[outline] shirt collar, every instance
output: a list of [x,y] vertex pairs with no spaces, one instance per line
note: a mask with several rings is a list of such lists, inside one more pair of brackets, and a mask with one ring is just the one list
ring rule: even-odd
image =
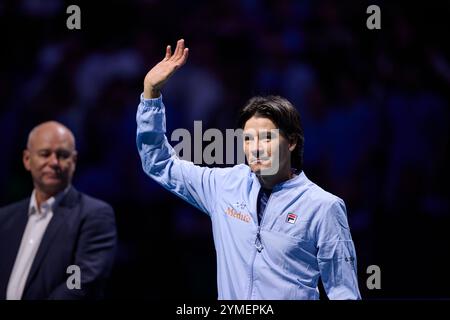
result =
[[36,190],[34,189],[31,196],[29,208],[28,212],[29,216],[37,213],[38,214],[43,216],[41,217],[45,217],[49,211],[53,209],[62,199],[67,193],[70,188],[70,185],[65,188],[65,189],[54,196],[41,203],[41,208],[40,212],[39,212],[36,199]]

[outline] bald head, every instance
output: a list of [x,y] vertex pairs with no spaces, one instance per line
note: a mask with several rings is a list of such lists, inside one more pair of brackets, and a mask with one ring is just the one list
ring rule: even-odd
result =
[[31,172],[35,188],[38,194],[41,194],[43,199],[50,197],[65,189],[71,182],[76,167],[77,153],[75,149],[75,139],[73,133],[64,125],[55,121],[49,121],[40,124],[31,130],[28,137],[27,147],[23,155],[23,162],[26,169]]
[[75,139],[73,133],[67,127],[60,123],[56,121],[48,121],[40,124],[35,127],[30,131],[27,142],[27,148],[30,150],[38,144],[42,140],[51,140],[55,139],[67,142],[65,143],[73,150],[75,150]]

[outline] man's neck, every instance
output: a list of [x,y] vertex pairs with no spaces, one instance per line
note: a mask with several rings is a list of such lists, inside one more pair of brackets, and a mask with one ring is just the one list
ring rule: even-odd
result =
[[68,189],[68,186],[61,190],[51,191],[46,191],[41,189],[37,187],[35,187],[35,196],[36,204],[40,211],[41,205],[41,204],[48,200],[49,199],[56,196],[60,193],[63,192]]
[[35,195],[37,207],[38,207],[40,211],[41,205],[43,203],[55,195],[57,193],[48,193],[38,189],[36,189]]
[[294,177],[294,174],[289,170],[290,171],[286,171],[281,174],[273,175],[269,176],[269,175],[266,176],[262,175],[258,175],[258,178],[262,188],[271,190],[276,185],[283,182],[288,180]]

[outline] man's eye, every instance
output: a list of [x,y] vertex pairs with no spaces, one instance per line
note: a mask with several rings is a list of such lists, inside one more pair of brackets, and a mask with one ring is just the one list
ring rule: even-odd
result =
[[58,155],[58,158],[64,159],[68,159],[70,156],[70,152],[64,151],[60,151],[62,152],[58,152],[57,157]]
[[50,152],[46,151],[42,151],[38,153],[39,156],[44,157],[48,157],[50,154]]
[[250,141],[251,139],[251,137],[247,135],[248,136],[244,136],[244,141]]

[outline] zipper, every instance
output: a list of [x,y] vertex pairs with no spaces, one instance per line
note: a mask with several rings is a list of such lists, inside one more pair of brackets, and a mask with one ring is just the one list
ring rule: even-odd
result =
[[253,288],[253,266],[256,256],[257,251],[255,250],[253,253],[251,266],[250,267],[250,271],[249,276],[250,274],[249,281],[249,287],[248,291],[247,298],[246,300],[250,300]]
[[269,208],[270,201],[274,192],[274,189],[272,189],[272,191],[268,199],[266,204],[266,208],[265,208],[260,222],[259,223],[256,236],[255,242],[255,246],[258,252],[261,252],[263,249],[262,240],[260,230],[261,232],[261,226],[262,226],[266,216],[265,211],[266,213],[268,206]]
[[[253,289],[253,274],[254,264],[256,257],[257,253],[260,253],[263,249],[264,248],[262,244],[261,233],[260,234],[261,229],[261,225],[262,225],[266,215],[265,212],[266,212],[273,194],[274,190],[273,189],[270,195],[263,213],[261,220],[258,225],[257,227],[257,231],[256,238],[254,244],[256,249],[253,254],[252,258],[252,262],[250,268],[250,279],[249,288],[247,296],[247,300],[250,300]],[[257,209],[258,207],[258,202],[257,204]]]
[[259,225],[258,228],[255,241],[255,246],[256,248],[259,253],[261,252],[263,248],[261,239],[260,230],[261,227]]

